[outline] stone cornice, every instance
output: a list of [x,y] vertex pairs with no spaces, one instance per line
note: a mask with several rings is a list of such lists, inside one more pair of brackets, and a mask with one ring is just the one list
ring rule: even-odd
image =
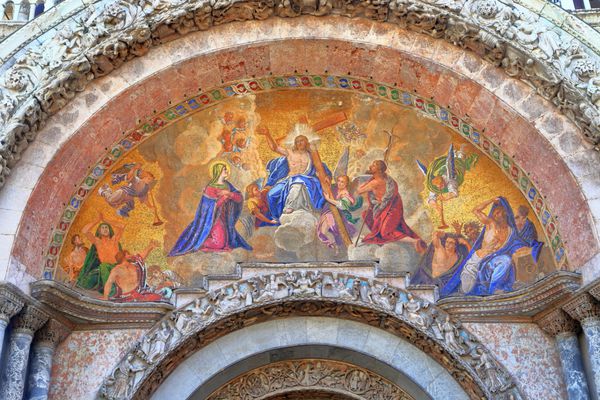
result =
[[[107,74],[131,59],[146,54],[150,48],[188,33],[235,21],[262,20],[275,16],[289,18],[304,15],[322,16],[333,15],[391,23],[435,37],[472,51],[482,58],[502,68],[507,75],[524,81],[536,88],[539,94],[553,103],[569,117],[594,145],[600,141],[600,82],[599,49],[593,38],[599,35],[593,30],[584,32],[585,25],[577,26],[575,19],[556,7],[540,16],[518,4],[493,0],[397,0],[349,2],[334,2],[329,0],[292,2],[287,0],[247,1],[228,0],[217,2],[202,0],[152,1],[118,0],[106,4],[92,3],[65,19],[49,21],[38,27],[42,41],[30,36],[22,43],[10,43],[0,55],[3,61],[0,96],[0,187],[21,153],[48,117],[58,111],[86,86],[89,81]],[[553,23],[557,15],[564,15],[561,24]]]
[[535,315],[567,299],[580,288],[581,278],[580,274],[563,271],[557,271],[528,287],[504,294],[485,297],[451,297],[440,300],[437,304],[443,310],[465,322],[531,322]]
[[76,330],[109,328],[114,329],[139,328],[152,326],[157,321],[174,308],[171,304],[162,302],[158,303],[117,303],[90,298],[56,281],[40,280],[31,285],[32,296],[49,308],[60,314],[72,324]]

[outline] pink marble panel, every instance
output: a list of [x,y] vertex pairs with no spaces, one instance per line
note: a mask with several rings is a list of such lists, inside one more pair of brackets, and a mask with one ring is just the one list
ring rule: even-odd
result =
[[131,346],[138,341],[144,331],[139,329],[131,329],[129,330],[99,331],[80,331],[72,333],[57,349],[54,356],[51,377],[52,384],[50,389],[49,400],[75,399],[80,400],[95,399],[98,390],[103,380],[112,370]]
[[516,380],[519,387],[529,399],[566,399],[566,389],[564,384],[558,352],[551,337],[543,333],[537,325],[526,323],[519,324],[515,323],[465,323],[464,326],[479,339]]

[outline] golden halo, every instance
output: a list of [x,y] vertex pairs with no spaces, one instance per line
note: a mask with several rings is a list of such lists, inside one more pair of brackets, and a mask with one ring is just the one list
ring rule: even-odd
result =
[[231,171],[231,167],[228,161],[222,159],[218,159],[213,161],[209,164],[208,169],[209,174],[212,174],[213,168],[216,164],[224,164],[228,170],[229,171]]

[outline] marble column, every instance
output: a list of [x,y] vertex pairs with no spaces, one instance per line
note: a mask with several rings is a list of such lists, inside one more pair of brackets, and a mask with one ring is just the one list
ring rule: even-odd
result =
[[48,316],[41,310],[35,306],[31,305],[26,305],[14,319],[12,329],[8,343],[4,369],[2,372],[0,384],[0,399],[7,400],[22,400],[24,396],[25,384],[31,343],[35,332],[47,322]]
[[52,362],[54,351],[57,345],[67,337],[70,331],[67,327],[55,320],[49,320],[40,330],[36,332],[31,352],[29,373],[27,383],[26,394],[25,399],[46,400],[48,397],[50,382]]
[[0,283],[0,360],[2,360],[3,348],[6,330],[11,318],[19,312],[23,308],[24,302],[19,297],[14,294],[14,286],[4,283]]
[[584,335],[585,346],[587,350],[587,360],[590,366],[589,387],[592,399],[600,399],[600,304],[588,293],[583,293],[562,307],[572,317],[578,320],[582,328]]
[[560,359],[568,397],[569,400],[590,400],[588,384],[583,363],[583,360],[578,338],[579,324],[561,309],[556,309],[546,315],[539,320],[537,322],[541,329],[555,338],[556,344]]

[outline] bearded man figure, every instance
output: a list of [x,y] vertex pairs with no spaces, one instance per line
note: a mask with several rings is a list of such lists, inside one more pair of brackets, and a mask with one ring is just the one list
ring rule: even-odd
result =
[[[266,186],[270,188],[267,194],[267,200],[271,216],[278,221],[282,214],[288,214],[299,210],[312,211],[321,209],[325,203],[325,199],[322,186],[317,175],[317,170],[312,162],[310,145],[307,137],[303,135],[296,136],[293,147],[289,149],[281,147],[272,137],[267,128],[262,128],[257,132],[266,137],[271,150],[283,156],[269,161],[267,165],[268,176]],[[323,168],[326,174],[331,178],[331,172],[323,162]]]
[[363,220],[371,232],[362,239],[363,243],[381,245],[392,242],[399,241],[412,243],[420,254],[426,250],[426,243],[405,223],[403,205],[396,181],[386,173],[388,165],[382,160],[376,160],[371,163],[368,172],[372,178],[358,187],[358,194],[367,194],[369,205],[368,209],[363,213]]

